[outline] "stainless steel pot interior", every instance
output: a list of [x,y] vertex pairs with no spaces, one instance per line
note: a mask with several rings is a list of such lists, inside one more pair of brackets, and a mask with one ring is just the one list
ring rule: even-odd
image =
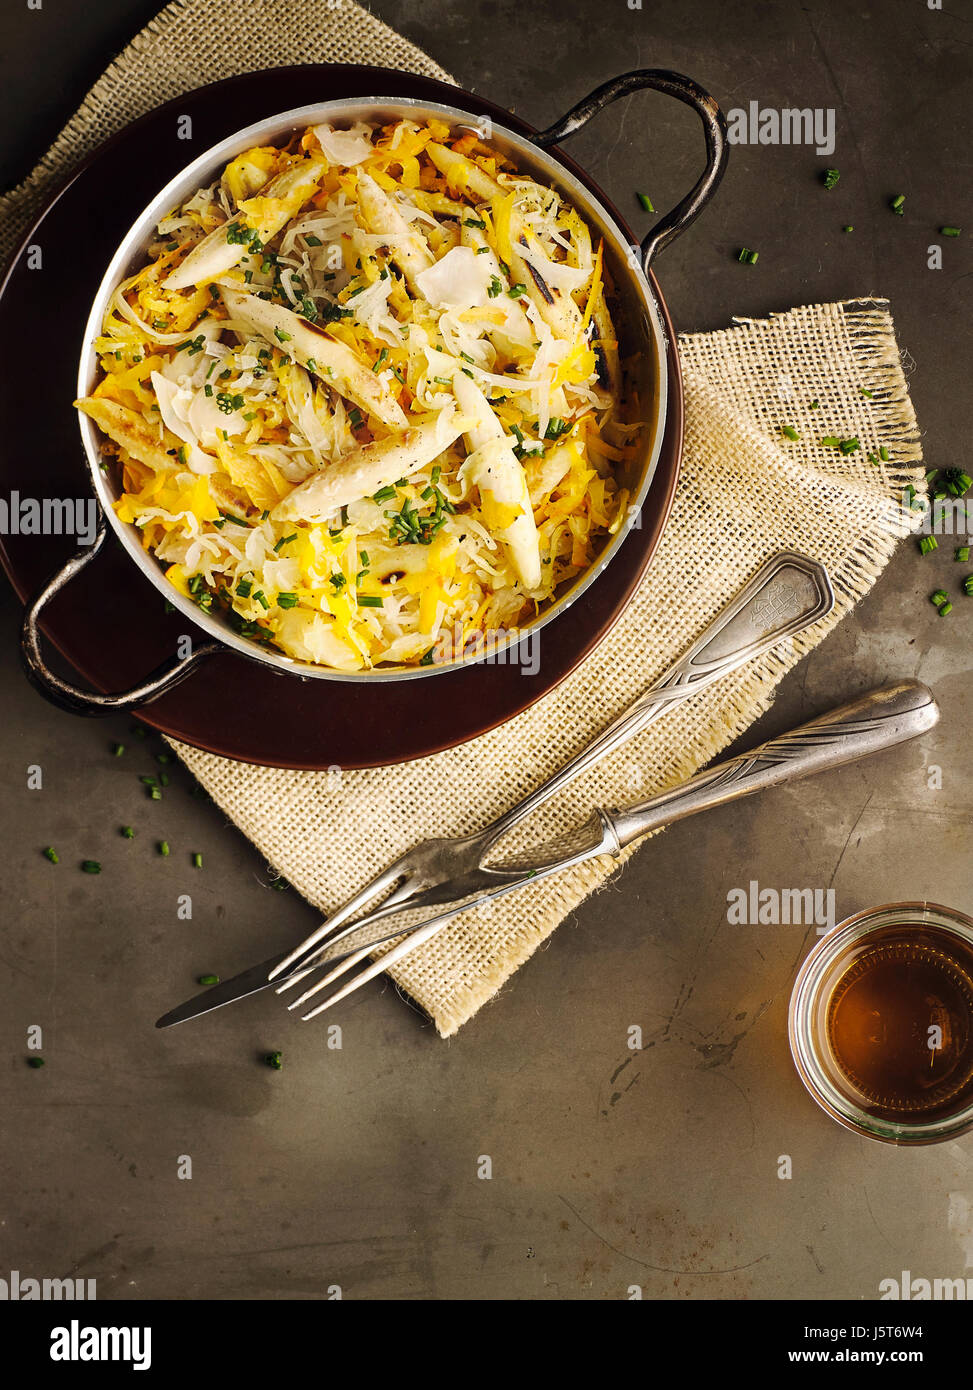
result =
[[[630,245],[603,205],[566,167],[527,138],[494,122],[485,131],[484,118],[451,106],[402,99],[362,98],[307,105],[252,124],[203,153],[164,187],[134,223],[112,259],[93,302],[85,333],[78,377],[78,396],[88,395],[97,383],[98,365],[92,343],[99,334],[109,299],[119,284],[143,265],[158,221],[199,188],[211,183],[230,159],[255,144],[283,143],[294,130],[325,121],[342,127],[358,120],[386,124],[405,118],[421,121],[436,116],[459,128],[479,131],[512,161],[518,171],[557,189],[581,214],[596,236],[603,237],[606,270],[615,291],[610,300],[622,357],[632,363],[627,384],[629,399],[636,401],[643,427],[638,439],[637,457],[618,472],[631,497],[626,519],[616,535],[609,538],[593,565],[540,616],[493,649],[493,660],[510,659],[512,646],[542,627],[580,598],[614,557],[631,528],[639,524],[640,511],[658,463],[665,426],[667,398],[666,345],[661,312],[641,266],[639,247]],[[119,521],[112,505],[117,496],[110,471],[102,472],[103,452],[99,433],[89,417],[79,414],[80,430],[95,490],[108,521],[140,571],[191,621],[223,645],[251,658],[305,678],[350,681],[420,679],[479,659],[475,656],[424,667],[383,667],[363,672],[343,673],[293,659],[240,637],[219,614],[205,612],[169,585],[159,563],[143,548],[137,527]]]

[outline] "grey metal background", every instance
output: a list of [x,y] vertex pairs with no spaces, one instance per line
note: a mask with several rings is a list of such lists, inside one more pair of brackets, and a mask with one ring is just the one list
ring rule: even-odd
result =
[[[935,586],[958,579],[948,548],[926,561],[906,542],[868,599],[788,679],[749,741],[784,729],[894,675],[917,675],[932,685],[944,709],[936,734],[880,759],[673,827],[572,918],[475,1021],[446,1044],[389,987],[368,989],[338,1015],[344,1047],[329,1050],[326,1019],[304,1026],[264,999],[160,1035],[151,1022],[209,970],[228,974],[305,934],[316,915],[292,893],[270,892],[261,859],[211,804],[192,799],[178,767],[163,803],[147,802],[135,777],[153,766],[126,721],[84,722],[51,710],[23,682],[14,652],[19,609],[7,585],[0,594],[0,652],[3,875],[0,1273],[97,1277],[100,1297],[320,1298],[336,1283],[348,1298],[617,1299],[637,1283],[649,1298],[874,1298],[886,1276],[961,1277],[973,1266],[973,1141],[902,1153],[843,1133],[805,1096],[786,1052],[787,992],[814,929],[726,925],[730,886],[835,887],[839,917],[877,901],[927,896],[971,912],[969,644],[973,603],[960,597],[946,621],[925,600]],[[670,66],[697,77],[724,105],[835,107],[838,149],[826,160],[806,148],[735,147],[718,203],[658,264],[677,327],[699,330],[811,301],[872,292],[890,297],[931,467],[969,463],[970,21],[958,5],[937,12],[914,0],[875,4],[663,0],[633,12],[622,0],[496,0],[473,7],[450,0],[376,0],[373,9],[469,85],[542,126],[603,79],[634,66]],[[109,59],[158,7],[119,0],[3,8],[0,183],[22,178]],[[648,94],[603,117],[577,139],[576,154],[642,231],[636,188],[665,208],[689,186],[702,154],[694,116]],[[926,269],[926,250],[944,221],[964,226],[962,239],[944,242],[945,270]],[[44,1026],[46,1068],[27,1068],[26,1027]],[[816,175],[828,163],[841,168],[839,188],[825,193]],[[194,895],[193,921],[175,920],[178,893]],[[43,765],[44,791],[26,790],[27,764]],[[761,251],[755,269],[733,259],[741,244]],[[260,1063],[268,1048],[284,1050],[279,1074]],[[84,856],[104,862],[99,878],[77,872]],[[193,1157],[193,1180],[176,1179],[180,1154]],[[902,219],[886,206],[895,192],[908,194]],[[928,764],[942,766],[942,789],[929,789]],[[493,1179],[477,1178],[479,1156],[492,1157]],[[49,842],[62,853],[57,868],[40,857]],[[642,1050],[627,1048],[630,1026],[642,1028]],[[794,1177],[777,1177],[785,1153]]]

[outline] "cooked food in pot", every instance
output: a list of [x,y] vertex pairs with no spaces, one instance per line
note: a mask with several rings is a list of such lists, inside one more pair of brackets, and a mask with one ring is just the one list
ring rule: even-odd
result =
[[390,125],[312,126],[283,147],[250,148],[160,223],[145,266],[116,288],[95,346],[102,372],[92,394],[76,403],[101,429],[118,464],[117,516],[137,527],[174,586],[206,610],[223,609],[237,631],[299,660],[348,671],[458,659],[470,639],[524,627],[595,561],[607,537],[621,526],[628,499],[614,468],[633,457],[638,424],[622,418],[622,380],[602,261],[585,222],[555,191],[521,175],[473,133],[403,120]]

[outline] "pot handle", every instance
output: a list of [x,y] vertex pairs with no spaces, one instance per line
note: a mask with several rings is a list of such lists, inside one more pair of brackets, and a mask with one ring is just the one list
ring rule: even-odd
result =
[[154,699],[183,680],[199,660],[220,650],[222,645],[214,640],[196,645],[186,658],[175,656],[163,663],[140,685],[123,692],[104,694],[78,688],[60,678],[46,665],[41,651],[39,623],[41,613],[49,601],[92,561],[101,549],[107,536],[107,524],[102,516],[93,545],[74,556],[56,572],[27,607],[21,634],[21,656],[28,679],[53,704],[72,713],[91,716],[104,715],[135,708]]
[[681,74],[660,69],[631,71],[603,84],[578,103],[556,123],[532,137],[533,142],[545,148],[558,143],[587,124],[590,119],[621,96],[643,89],[658,90],[692,107],[702,120],[706,143],[707,163],[703,173],[691,191],[670,212],[663,216],[643,241],[640,248],[643,271],[647,274],[654,257],[691,224],[713,196],[724,174],[728,156],[726,121],[714,98],[693,80]]

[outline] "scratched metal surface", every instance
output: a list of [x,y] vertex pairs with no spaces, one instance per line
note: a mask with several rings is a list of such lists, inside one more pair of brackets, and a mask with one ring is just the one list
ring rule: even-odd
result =
[[[3,1033],[0,1273],[97,1277],[99,1297],[320,1297],[336,1284],[351,1298],[616,1299],[638,1284],[647,1297],[876,1298],[880,1281],[906,1268],[928,1277],[960,1277],[973,1262],[973,1142],[904,1153],[856,1139],[835,1127],[806,1097],[790,1064],[784,1032],[789,985],[815,929],[727,925],[726,894],[734,886],[834,888],[839,916],[879,901],[926,896],[973,911],[968,865],[971,782],[969,643],[973,602],[940,621],[925,597],[952,574],[945,554],[933,566],[905,545],[866,602],[788,679],[752,739],[782,730],[892,675],[918,675],[934,686],[945,715],[936,735],[883,758],[680,825],[647,847],[603,894],[586,904],[474,1022],[446,1045],[389,988],[366,991],[341,1015],[343,1048],[328,1050],[326,1028],[300,1024],[263,1000],[160,1036],[151,1021],[209,969],[230,973],[304,933],[314,914],[292,895],[267,891],[260,859],[212,806],[190,798],[180,773],[153,821],[134,776],[149,756],[109,757],[113,738],[134,746],[126,721],[83,722],[51,710],[25,686],[15,659],[16,602],[0,594],[3,923],[0,946]],[[838,148],[826,161],[805,148],[737,147],[717,208],[667,254],[658,269],[678,326],[702,330],[808,301],[874,292],[891,297],[931,466],[964,462],[970,403],[960,347],[970,314],[969,236],[946,245],[947,270],[927,270],[926,249],[944,221],[971,228],[967,146],[959,120],[970,78],[969,23],[923,5],[661,0],[634,12],[621,0],[496,0],[473,9],[454,0],[374,0],[373,8],[469,85],[543,124],[598,82],[628,66],[665,66],[692,73],[729,106],[835,108]],[[150,3],[4,8],[1,181],[22,177],[98,71],[154,9]],[[648,95],[584,132],[575,149],[626,211],[640,187],[662,208],[685,190],[700,155],[693,118]],[[26,1067],[29,1024],[44,1026],[46,1068]],[[825,194],[815,177],[825,162],[842,169],[839,189]],[[176,922],[174,895],[192,889],[194,921]],[[203,851],[205,870],[191,879],[181,867],[189,850]],[[168,861],[148,853],[156,833],[180,850]],[[26,791],[26,766],[43,765],[44,791]],[[761,251],[754,270],[733,259],[741,244]],[[126,821],[145,833],[133,847],[114,836]],[[100,878],[76,872],[86,855],[104,860]],[[270,1047],[284,1050],[279,1074],[259,1062]],[[888,197],[908,193],[905,217],[889,214]],[[62,847],[57,869],[39,855],[48,842]],[[929,788],[928,764],[942,767],[942,789]],[[176,1162],[188,1153],[194,1176],[180,1181]]]

